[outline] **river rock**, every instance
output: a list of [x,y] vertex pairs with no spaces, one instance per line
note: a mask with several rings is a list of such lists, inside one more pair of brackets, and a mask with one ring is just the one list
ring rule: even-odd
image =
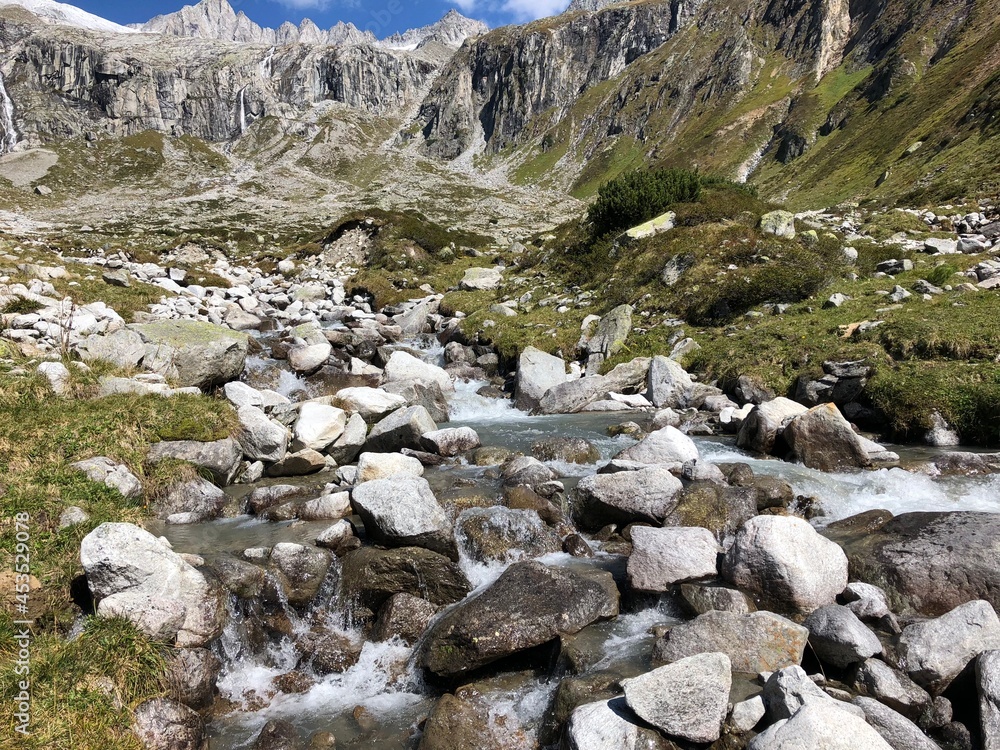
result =
[[423,434],[420,441],[426,451],[447,457],[454,457],[482,446],[479,436],[471,427],[437,429]]
[[302,750],[303,746],[297,729],[290,721],[279,719],[273,719],[266,722],[258,734],[250,750]]
[[117,491],[126,499],[133,500],[141,497],[143,489],[142,483],[126,466],[117,463],[106,457],[97,457],[73,463],[70,468],[83,472],[91,481],[103,484],[109,488]]
[[904,629],[899,639],[899,654],[901,663],[910,677],[933,695],[939,695],[979,654],[1000,648],[1000,618],[988,602],[979,600],[960,605],[950,612],[935,619],[910,625]]
[[424,406],[413,406],[395,411],[376,424],[372,429],[368,437],[366,448],[369,452],[386,453],[395,453],[405,448],[420,450],[422,445],[421,438],[425,433],[437,431],[437,426]]
[[519,356],[515,394],[515,406],[522,411],[531,411],[537,408],[545,393],[556,386],[566,382],[566,363],[560,358],[530,346],[525,348]]
[[362,453],[358,462],[356,484],[360,485],[365,482],[401,475],[420,477],[424,475],[424,468],[418,459],[398,453]]
[[742,449],[762,454],[769,454],[773,452],[783,434],[786,423],[809,410],[805,407],[782,396],[754,408],[741,424],[737,439],[737,446]]
[[608,392],[621,393],[632,391],[643,387],[647,377],[650,359],[640,358],[618,366],[606,375],[589,376],[566,382],[549,389],[542,398],[539,404],[539,411],[544,414],[561,414],[578,413],[590,404],[605,397]]
[[271,549],[270,564],[282,585],[289,603],[294,606],[300,606],[308,604],[315,598],[323,582],[331,562],[329,553],[321,549],[294,543],[280,542]]
[[864,711],[867,722],[876,730],[893,750],[940,750],[939,745],[928,738],[915,723],[876,700],[865,697],[856,697],[852,702]]
[[883,587],[896,611],[914,611],[931,616],[943,614],[966,602],[978,599],[989,601],[996,608],[1000,607],[1000,514],[971,512],[928,512],[903,514],[890,520],[873,533],[859,532],[845,545],[850,551],[852,577]]
[[452,379],[444,369],[423,361],[404,351],[396,351],[391,355],[384,368],[383,379],[385,383],[414,381],[425,384],[433,383],[440,387],[443,392],[448,393],[454,390],[454,385]]
[[83,340],[76,349],[84,362],[103,361],[108,362],[120,369],[127,370],[137,369],[145,356],[146,352],[146,346],[141,336],[136,331],[124,328],[105,335],[92,335]]
[[549,439],[535,443],[531,449],[532,456],[543,462],[561,461],[566,463],[581,464],[595,464],[601,460],[600,452],[593,444],[582,438],[553,437]]
[[203,648],[175,649],[168,659],[168,680],[177,700],[190,708],[199,709],[209,706],[214,699],[218,677],[222,666],[221,662],[210,650]]
[[660,523],[677,506],[677,498],[682,488],[681,482],[668,469],[658,466],[652,466],[638,471],[627,471],[614,474],[601,474],[585,477],[578,485],[579,506],[576,510],[580,522],[588,529],[598,529],[609,523],[627,524],[637,522]]
[[295,477],[304,476],[318,472],[326,468],[326,458],[320,453],[310,449],[305,449],[295,453],[287,454],[280,460],[271,465],[266,472],[269,477]]
[[650,434],[637,444],[622,451],[616,456],[616,460],[632,461],[644,464],[659,464],[679,469],[686,463],[690,461],[698,461],[700,457],[698,450],[692,439],[672,426],[667,426]]
[[446,557],[422,548],[379,549],[371,547],[364,547],[349,553],[342,558],[342,585],[343,595],[369,609],[373,615],[394,594],[406,593],[425,599],[435,605],[450,604],[464,599],[471,589],[469,582],[459,566]]
[[681,596],[689,608],[697,615],[716,610],[738,614],[750,614],[755,608],[746,595],[737,590],[718,585],[713,585],[698,583],[685,583],[680,588]]
[[689,483],[677,496],[675,508],[667,514],[663,520],[664,526],[695,526],[708,529],[720,540],[731,537],[748,520],[757,514],[757,494],[754,488],[724,486],[713,482],[698,481]]
[[533,749],[539,746],[529,738],[516,715],[508,714],[498,716],[495,705],[496,696],[482,693],[474,687],[458,689],[455,695],[446,694],[438,700],[425,724],[418,750],[455,750],[462,748],[481,750],[507,750],[511,748]]
[[[618,590],[611,575],[603,571],[583,572],[566,568],[549,568],[537,562],[529,561],[514,564],[481,594],[446,613],[431,628],[422,647],[421,662],[430,672],[442,677],[456,677],[521,651],[550,642],[561,635],[574,634],[593,622],[618,615]],[[497,623],[505,623],[498,630]]]
[[664,592],[670,590],[675,583],[717,576],[717,559],[722,550],[712,533],[704,528],[662,528],[636,527],[631,530],[633,549],[627,564],[627,572],[631,585],[637,590],[651,592]]
[[983,750],[997,750],[1000,746],[1000,650],[983,652],[978,658],[976,665],[976,674],[979,696],[980,718],[982,733]]
[[224,613],[218,592],[202,574],[146,531],[131,524],[106,522],[86,536],[81,544],[80,558],[90,590],[97,602],[97,613],[102,617],[125,617],[153,639],[172,642],[181,647],[199,647],[218,636],[221,631]]
[[803,750],[808,747],[818,750],[894,750],[863,718],[849,714],[831,703],[816,703],[805,706],[787,721],[777,723],[764,731],[752,740],[748,746],[748,750]]
[[169,441],[152,444],[145,459],[151,464],[157,464],[164,460],[174,460],[185,461],[200,469],[208,470],[217,485],[224,486],[230,484],[240,468],[243,455],[243,450],[238,442],[230,437],[219,441],[205,443],[193,441]]
[[361,546],[361,541],[357,537],[353,526],[349,521],[342,519],[326,529],[318,535],[315,541],[316,545],[333,552],[336,556],[341,557]]
[[236,437],[242,447],[244,455],[252,461],[276,462],[285,457],[288,448],[289,436],[285,427],[273,421],[259,408],[252,406],[244,406],[237,410],[239,425]]
[[830,472],[869,467],[871,463],[868,452],[858,436],[834,404],[826,403],[815,407],[789,421],[783,435],[789,444],[796,459],[808,467],[821,471]]
[[507,561],[513,556],[521,559],[538,557],[561,551],[561,541],[558,535],[542,521],[536,511],[514,510],[502,507],[468,509],[462,513],[457,524],[457,532],[466,553],[470,558],[478,562]]
[[653,664],[670,663],[699,653],[710,652],[721,652],[728,654],[735,672],[754,674],[773,671],[800,664],[808,639],[808,630],[772,612],[756,612],[749,614],[719,611],[709,611],[689,622],[677,625],[656,641],[653,653]]
[[863,624],[851,610],[841,605],[831,604],[815,610],[806,618],[804,625],[810,632],[809,641],[816,654],[822,661],[840,668],[845,668],[882,652],[882,645],[877,636]]
[[249,336],[224,327],[201,322],[174,320],[162,320],[154,323],[128,326],[141,338],[145,348],[142,364],[145,369],[162,375],[180,387],[198,387],[204,389],[238,379],[244,368],[249,346]]
[[204,732],[204,721],[196,711],[176,701],[165,698],[157,698],[143,702],[135,710],[132,727],[133,731],[146,750],[197,750],[201,749]]
[[329,359],[333,350],[331,345],[325,341],[310,345],[293,347],[288,352],[288,364],[294,372],[307,375],[315,373],[325,365]]
[[834,601],[848,583],[848,558],[838,544],[819,535],[808,522],[793,517],[757,516],[742,526],[724,559],[722,573],[725,579],[743,589],[801,612],[810,612]]
[[910,719],[917,720],[931,704],[932,700],[930,695],[903,673],[891,667],[883,661],[872,658],[858,665],[853,672],[853,684],[858,691],[877,700]]
[[623,697],[591,703],[577,707],[572,713],[565,728],[564,741],[567,750],[673,750],[676,746],[664,738],[656,731],[639,725],[626,704]]
[[426,600],[405,592],[392,595],[382,606],[378,613],[378,619],[374,637],[375,641],[384,641],[396,637],[411,645],[417,642],[426,630],[439,608]]
[[361,516],[368,537],[377,543],[395,547],[418,546],[435,551],[457,560],[457,551],[448,516],[439,504],[426,480],[418,477],[396,476],[389,479],[373,480],[357,486],[353,491],[352,502],[357,513]]
[[627,703],[639,717],[672,736],[699,743],[713,742],[721,737],[722,727],[727,715],[732,678],[730,658],[724,653],[705,653],[686,658],[622,682]]
[[379,388],[361,387],[355,387],[339,390],[332,399],[334,405],[352,414],[359,414],[367,421],[376,421],[381,419],[398,409],[407,405],[406,399],[399,395],[391,393]]
[[899,628],[895,623],[895,618],[890,608],[887,597],[884,591],[876,586],[859,582],[854,582],[849,584],[842,594],[841,599],[846,605],[858,618],[864,622],[885,623],[897,633]]
[[314,402],[307,402],[302,404],[299,415],[294,427],[295,443],[292,447],[296,450],[309,449],[323,452],[343,434],[347,423],[347,416],[345,412],[338,408]]
[[348,465],[357,458],[367,439],[368,428],[363,416],[354,413],[348,420],[343,434],[330,446],[326,450],[327,455],[340,466]]
[[656,408],[661,409],[666,407],[683,409],[687,407],[694,384],[689,374],[674,360],[667,357],[657,356],[652,359],[647,380],[647,398]]
[[153,509],[159,518],[172,522],[172,517],[181,514],[188,516],[196,523],[217,518],[222,512],[230,498],[227,494],[210,482],[200,478],[177,484],[169,488],[165,495],[157,499],[153,504]]
[[618,353],[624,346],[632,327],[632,320],[633,308],[629,305],[622,305],[615,308],[602,317],[594,334],[587,343],[587,352],[592,355],[599,354],[606,360]]
[[553,480],[555,476],[554,472],[544,464],[533,457],[523,456],[515,456],[505,463],[501,469],[504,487],[531,486],[537,486]]
[[863,718],[863,711],[856,706],[838,701],[822,690],[806,673],[800,666],[790,666],[774,672],[767,678],[762,695],[767,709],[769,719],[773,721],[782,721],[792,717],[804,707],[815,704],[834,706],[845,715],[851,715]]
[[435,423],[440,424],[448,422],[450,418],[448,403],[445,392],[437,382],[421,382],[410,380],[408,381],[396,381],[384,383],[382,388],[392,394],[401,396],[409,406],[421,406],[426,409]]

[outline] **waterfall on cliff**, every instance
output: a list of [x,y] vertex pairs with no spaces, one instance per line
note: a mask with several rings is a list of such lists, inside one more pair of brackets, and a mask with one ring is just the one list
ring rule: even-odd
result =
[[245,98],[245,87],[239,91],[239,131],[241,135],[245,132],[247,128]]
[[0,72],[0,154],[13,152],[18,140],[18,136],[14,120],[14,110],[13,103],[6,89],[3,74]]

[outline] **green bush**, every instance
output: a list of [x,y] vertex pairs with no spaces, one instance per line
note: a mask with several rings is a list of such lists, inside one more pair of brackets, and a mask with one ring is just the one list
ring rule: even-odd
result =
[[680,169],[629,172],[602,185],[599,190],[597,199],[587,213],[595,237],[627,229],[662,214],[673,204],[697,202],[701,194],[702,179],[696,172]]
[[959,270],[953,265],[945,263],[936,267],[926,274],[925,278],[929,282],[937,286],[942,286],[954,282],[954,276]]

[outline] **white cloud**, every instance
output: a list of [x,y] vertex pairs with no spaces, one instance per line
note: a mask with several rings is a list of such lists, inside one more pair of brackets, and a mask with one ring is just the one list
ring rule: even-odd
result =
[[479,5],[478,0],[453,0],[454,3],[462,13],[470,13],[476,11]]
[[297,10],[311,9],[316,10],[326,10],[330,4],[329,0],[276,0],[283,6]]
[[516,21],[523,22],[557,14],[565,10],[569,4],[569,0],[505,0],[502,7],[504,11],[512,15]]

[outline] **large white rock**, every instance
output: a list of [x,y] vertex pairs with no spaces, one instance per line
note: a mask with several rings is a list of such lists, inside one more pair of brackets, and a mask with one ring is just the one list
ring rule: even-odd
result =
[[568,750],[667,750],[671,745],[655,730],[638,726],[635,720],[628,719],[630,712],[623,698],[618,698],[608,701],[601,701],[580,706],[575,709],[568,720],[565,731],[565,740]]
[[457,551],[449,518],[435,497],[427,481],[422,478],[407,476],[396,476],[389,478],[370,481],[356,486],[352,494],[352,503],[356,511],[361,517],[369,538],[377,543],[389,546],[421,546],[457,560]]
[[86,536],[81,544],[80,558],[91,591],[98,603],[97,612],[100,617],[125,617],[153,639],[169,641],[180,647],[200,647],[220,635],[224,614],[219,593],[202,574],[150,533],[131,524],[105,523]]
[[468,426],[458,428],[446,428],[428,432],[421,436],[421,441],[425,450],[446,457],[453,457],[481,446],[481,441],[477,432]]
[[666,592],[676,583],[717,576],[717,555],[722,551],[712,532],[707,529],[679,527],[666,528],[634,527],[632,531],[633,550],[628,560],[627,573],[633,588],[641,591]]
[[689,374],[675,361],[667,357],[657,356],[652,359],[647,380],[647,399],[657,408],[686,408],[694,384]]
[[108,487],[117,491],[127,499],[136,499],[142,495],[143,487],[139,479],[133,474],[124,465],[118,464],[106,457],[96,457],[71,464],[70,468],[76,469],[86,474],[91,481],[103,484]]
[[395,411],[374,426],[368,436],[367,449],[373,452],[397,452],[405,448],[418,450],[422,448],[422,438],[425,434],[436,431],[437,427],[426,408],[418,405]]
[[253,406],[244,406],[237,410],[237,416],[240,425],[236,437],[246,456],[253,461],[262,461],[275,462],[283,459],[288,449],[289,435],[285,428],[269,419],[261,409]]
[[454,385],[452,379],[444,369],[423,361],[403,351],[396,351],[390,357],[384,369],[383,378],[384,382],[395,382],[416,381],[422,383],[435,383],[446,393],[454,390]]
[[697,447],[691,438],[684,434],[674,427],[667,426],[661,429],[651,433],[637,444],[626,449],[617,455],[616,459],[631,461],[644,464],[656,464],[679,467],[690,461],[697,461],[700,456]]
[[420,461],[413,457],[397,453],[362,453],[358,461],[356,481],[358,485],[367,482],[399,475],[405,475],[415,477],[423,476],[424,468]]
[[340,390],[334,395],[333,403],[348,412],[354,414],[359,414],[367,421],[372,421],[380,419],[398,409],[406,406],[406,399],[396,394],[389,393],[383,389],[366,387],[354,387]]
[[882,652],[882,645],[878,637],[848,608],[837,604],[831,604],[822,607],[811,613],[804,623],[810,632],[810,643],[817,656],[824,662],[844,669],[852,664],[861,662]]
[[864,719],[847,713],[835,705],[817,702],[803,707],[789,720],[776,723],[754,738],[748,746],[748,750],[804,750],[808,748],[818,750],[894,750]]
[[530,411],[537,408],[544,394],[550,389],[566,381],[566,364],[562,359],[529,346],[521,353],[518,362],[515,402],[516,407],[524,411]]
[[806,407],[782,396],[754,408],[741,424],[737,439],[737,447],[757,453],[770,454],[774,448],[778,438],[782,436],[785,425],[795,417],[809,411]]
[[87,362],[99,360],[109,362],[119,368],[124,369],[133,369],[138,367],[146,353],[143,339],[134,331],[124,328],[105,335],[96,335],[86,338],[77,348],[82,359]]
[[44,362],[39,365],[37,369],[40,374],[47,379],[53,392],[57,395],[64,396],[69,394],[70,390],[70,380],[71,376],[67,367],[61,362]]
[[732,685],[731,661],[724,653],[705,653],[686,658],[634,678],[622,681],[627,703],[638,716],[670,735],[698,743],[710,743],[719,739],[728,710],[730,692]]
[[838,701],[829,695],[813,682],[800,666],[790,666],[774,672],[767,679],[762,694],[770,720],[788,720],[805,706],[814,704],[831,705],[843,713],[863,717],[863,710],[851,704]]
[[237,379],[244,369],[249,343],[248,335],[224,327],[202,322],[163,320],[152,323],[130,326],[141,338],[146,348],[142,363],[143,368],[162,375],[182,387],[196,387],[203,388]]
[[307,374],[316,372],[326,363],[332,353],[332,347],[327,341],[311,345],[292,348],[288,353],[288,363],[295,372]]
[[306,448],[322,452],[342,435],[345,429],[347,421],[347,416],[345,412],[338,408],[315,402],[304,402],[301,407],[294,429],[296,441],[295,449],[300,450]]
[[940,750],[940,746],[927,737],[916,724],[897,712],[874,699],[866,697],[858,697],[853,700],[853,704],[859,707],[864,711],[866,720],[894,750]]
[[581,522],[588,528],[599,528],[609,523],[629,524],[638,521],[662,523],[665,517],[676,508],[682,484],[668,469],[660,466],[651,466],[638,471],[625,471],[617,473],[592,475],[584,478],[577,487],[581,503],[579,514]]
[[493,268],[468,268],[459,284],[460,289],[470,291],[493,290],[500,286],[502,282],[502,275],[499,269]]
[[777,516],[757,516],[747,521],[738,531],[734,542],[726,554],[722,568],[723,577],[741,588],[773,601],[789,605],[801,612],[810,612],[834,601],[848,584],[848,558],[839,545],[819,535],[809,523],[801,519]]

